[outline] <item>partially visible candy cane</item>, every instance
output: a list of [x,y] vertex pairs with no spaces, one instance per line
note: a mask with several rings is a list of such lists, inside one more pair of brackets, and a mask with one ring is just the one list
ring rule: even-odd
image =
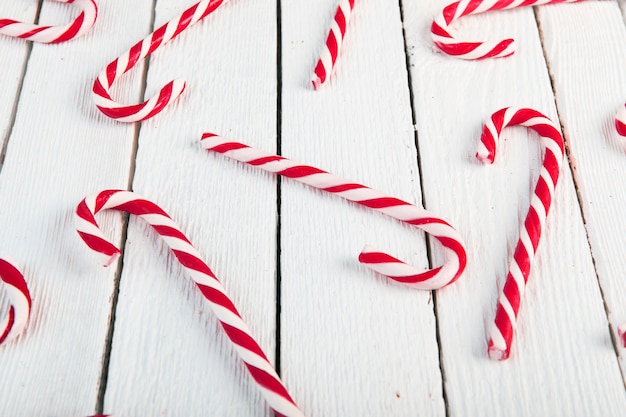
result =
[[617,112],[615,119],[615,123],[616,129],[619,135],[624,136],[626,136],[626,104],[625,104],[621,106]]
[[120,190],[106,190],[87,197],[77,206],[75,219],[78,233],[87,246],[101,255],[104,265],[108,267],[120,254],[120,250],[106,239],[95,219],[95,214],[106,209],[116,209],[136,215],[148,222],[170,247],[173,253],[183,266],[204,296],[252,377],[256,382],[269,405],[278,416],[293,417],[302,417],[303,415],[290,396],[260,346],[255,340],[219,281],[197,251],[166,212],[156,205],[132,192]]
[[155,50],[169,41],[186,29],[211,13],[221,5],[224,0],[204,0],[185,10],[181,15],[176,17],[133,46],[125,53],[111,63],[103,70],[95,81],[92,90],[94,100],[98,109],[107,116],[122,122],[136,122],[148,119],[159,113],[182,93],[187,85],[183,79],[176,79],[166,84],[157,95],[140,104],[134,105],[124,105],[113,100],[110,94],[110,90],[114,82],[137,64],[141,60],[152,54]]
[[359,261],[375,271],[392,279],[425,290],[438,289],[457,280],[465,269],[467,258],[465,248],[460,235],[452,226],[442,219],[423,209],[401,200],[384,194],[367,187],[338,177],[314,167],[299,164],[280,156],[270,154],[210,133],[205,133],[202,137],[202,145],[205,149],[226,155],[228,157],[276,174],[282,175],[313,187],[333,194],[388,215],[396,219],[420,228],[438,240],[444,250],[444,265],[428,270],[420,270],[366,244],[359,257]]
[[526,6],[536,6],[554,3],[571,3],[583,0],[461,0],[448,5],[442,11],[435,19],[431,26],[431,35],[436,46],[445,53],[463,59],[472,60],[496,57],[504,57],[512,55],[515,50],[514,39],[507,39],[499,41],[471,42],[462,41],[455,38],[451,32],[450,27],[456,20],[464,16],[497,10],[503,10]]
[[322,52],[315,68],[312,83],[314,88],[318,89],[328,80],[336,62],[346,31],[349,20],[354,6],[355,0],[340,0],[328,35]]
[[80,36],[92,28],[97,18],[98,8],[95,0],[54,0],[58,2],[72,4],[81,9],[81,13],[70,24],[62,26],[47,26],[20,22],[10,19],[0,18],[0,34],[42,43],[58,43],[70,40]]
[[495,156],[497,140],[500,136],[503,129],[508,126],[520,125],[530,128],[538,133],[545,151],[543,165],[530,204],[530,208],[520,231],[520,237],[512,258],[506,280],[499,297],[494,324],[488,346],[488,354],[493,359],[504,360],[509,357],[520,305],[535,255],[550,207],[555,187],[557,183],[564,156],[563,138],[557,126],[547,117],[534,109],[509,107],[500,110],[493,114],[483,127],[480,149],[475,156],[484,163],[493,163]]
[[23,331],[29,319],[31,308],[31,298],[28,287],[20,270],[7,260],[0,258],[0,281],[4,284],[9,298],[10,306],[8,316],[0,322],[0,344],[11,341]]

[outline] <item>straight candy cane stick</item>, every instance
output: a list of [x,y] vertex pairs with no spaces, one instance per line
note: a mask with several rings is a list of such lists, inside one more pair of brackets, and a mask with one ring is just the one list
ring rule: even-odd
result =
[[29,319],[31,308],[31,298],[28,287],[21,272],[12,263],[7,260],[0,258],[0,282],[3,283],[7,291],[9,300],[11,304],[8,315],[4,320],[0,321],[0,344],[9,342],[19,335],[24,329]]
[[195,23],[201,20],[219,7],[225,0],[204,0],[191,7],[178,16],[156,30],[147,37],[133,46],[125,53],[113,61],[103,70],[95,81],[92,90],[94,101],[98,109],[107,116],[122,122],[136,122],[148,119],[159,113],[184,91],[186,84],[184,80],[178,79],[169,82],[161,89],[157,95],[140,104],[134,105],[124,105],[113,100],[110,93],[113,83],[142,60]]
[[78,7],[81,11],[74,21],[67,25],[63,26],[46,26],[21,22],[10,19],[6,19],[0,18],[0,34],[8,36],[15,37],[41,43],[58,43],[70,40],[80,36],[87,32],[94,24],[97,18],[98,8],[95,0],[54,0],[63,3],[68,3]]
[[512,258],[504,286],[499,297],[494,324],[488,346],[488,354],[493,359],[504,360],[509,357],[521,301],[549,210],[564,156],[563,138],[559,130],[550,119],[534,109],[509,107],[502,109],[492,115],[489,121],[484,125],[481,140],[481,145],[475,157],[484,163],[493,163],[495,156],[497,140],[500,136],[503,129],[508,126],[520,125],[530,128],[538,133],[545,151],[543,165],[530,204],[530,208],[520,231],[520,236]]
[[87,246],[102,256],[104,266],[108,265],[120,255],[120,251],[104,236],[95,219],[97,213],[106,209],[116,209],[136,215],[148,222],[170,247],[173,253],[183,266],[208,302],[210,306],[252,377],[257,384],[266,400],[277,416],[294,417],[303,417],[302,413],[295,404],[259,345],[255,340],[219,281],[173,220],[157,205],[129,191],[117,190],[106,190],[87,197],[77,206],[75,219],[78,233]]
[[442,11],[435,19],[431,26],[431,33],[433,41],[438,48],[449,55],[468,60],[474,60],[495,57],[506,57],[511,55],[515,52],[514,39],[507,39],[499,41],[475,42],[467,42],[456,39],[453,35],[450,26],[458,19],[464,16],[498,10],[504,10],[527,6],[536,6],[554,3],[571,3],[583,0],[461,0],[448,5]]
[[270,172],[285,176],[313,187],[336,195],[364,206],[381,212],[394,218],[422,229],[439,241],[444,250],[444,265],[426,271],[415,268],[383,252],[378,251],[370,246],[365,246],[359,257],[359,261],[379,273],[399,282],[425,290],[437,289],[456,281],[465,269],[467,257],[464,245],[458,232],[447,222],[424,209],[415,206],[409,203],[384,194],[362,185],[348,181],[316,168],[299,164],[277,155],[270,154],[210,133],[205,133],[202,137],[202,146],[207,149]]
[[349,20],[354,6],[355,0],[340,0],[328,35],[323,50],[315,68],[312,82],[314,89],[318,89],[328,80],[336,62],[346,31]]

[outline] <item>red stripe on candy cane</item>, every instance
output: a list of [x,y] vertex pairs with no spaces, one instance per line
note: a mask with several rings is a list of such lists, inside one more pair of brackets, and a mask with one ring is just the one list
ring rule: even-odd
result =
[[302,413],[292,399],[261,348],[252,336],[248,328],[217,278],[169,215],[157,205],[129,191],[117,190],[106,190],[87,197],[77,206],[75,220],[78,234],[89,247],[101,256],[104,264],[108,265],[120,254],[120,250],[108,241],[100,229],[95,219],[95,215],[102,210],[111,209],[120,210],[139,216],[149,223],[171,248],[173,253],[186,270],[207,301],[234,347],[271,408],[279,415],[290,417],[303,417]]
[[98,109],[107,116],[122,122],[137,122],[149,119],[159,113],[167,106],[182,94],[186,86],[186,82],[181,79],[172,80],[162,88],[157,95],[142,103],[134,105],[124,105],[113,100],[110,93],[113,83],[118,80],[121,76],[135,66],[140,60],[145,58],[189,27],[214,11],[222,4],[224,0],[204,0],[187,9],[181,14],[173,19],[133,46],[125,53],[109,64],[100,74],[93,84],[92,90],[94,101]]
[[341,0],[338,6],[322,52],[314,70],[314,74],[312,80],[312,84],[315,89],[318,89],[327,82],[334,67],[341,48],[351,14],[354,7],[355,0]]
[[394,218],[417,227],[432,235],[441,245],[444,251],[444,265],[427,271],[415,268],[383,252],[378,251],[370,246],[365,246],[358,260],[371,269],[396,281],[413,286],[419,289],[428,290],[440,288],[457,280],[465,269],[467,258],[464,245],[458,232],[447,222],[424,209],[390,196],[381,193],[363,185],[351,182],[314,167],[298,164],[283,157],[269,154],[240,143],[234,142],[211,133],[205,133],[202,137],[202,146],[206,149],[270,172],[285,176],[318,189],[337,195],[345,199],[386,214]]
[[557,3],[571,3],[583,0],[461,0],[448,5],[442,11],[435,19],[431,26],[431,34],[434,44],[446,54],[462,59],[473,60],[497,57],[506,57],[512,55],[515,50],[514,39],[507,39],[499,41],[469,42],[457,40],[453,34],[450,27],[455,21],[464,16],[498,10],[504,10],[528,6],[536,6]]
[[0,344],[9,342],[18,336],[24,329],[29,319],[31,308],[31,296],[26,282],[20,270],[11,262],[0,258],[0,283],[4,284],[9,299],[10,305],[9,311],[7,316],[4,320],[0,321]]
[[0,34],[4,35],[41,43],[51,43],[49,44],[64,42],[80,36],[89,31],[96,21],[98,13],[98,8],[95,0],[54,0],[58,2],[71,4],[79,8],[81,12],[70,24],[62,26],[47,26],[20,22],[10,19],[6,19],[0,18]]
[[494,323],[488,345],[489,357],[502,361],[509,357],[519,310],[521,302],[541,235],[551,204],[564,156],[563,138],[559,130],[551,120],[536,110],[525,108],[510,108],[502,109],[493,114],[483,128],[480,148],[475,157],[485,163],[493,163],[495,156],[497,142],[503,129],[508,126],[521,125],[536,131],[539,135],[544,149],[544,161],[534,193],[531,199],[529,211],[520,231],[520,237],[510,263],[509,271],[503,288],[499,296]]

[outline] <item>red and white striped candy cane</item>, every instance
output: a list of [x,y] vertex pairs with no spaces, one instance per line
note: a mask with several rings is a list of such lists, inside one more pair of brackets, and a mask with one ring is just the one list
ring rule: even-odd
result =
[[318,89],[328,80],[336,62],[346,31],[347,26],[354,6],[355,0],[340,0],[328,35],[322,52],[315,68],[312,83],[314,88]]
[[465,248],[460,235],[452,226],[442,219],[423,209],[401,200],[384,194],[367,187],[338,177],[317,168],[299,164],[280,156],[270,154],[210,133],[205,133],[202,137],[202,146],[208,150],[220,153],[234,159],[276,174],[282,175],[313,187],[333,194],[388,215],[396,219],[420,228],[438,240],[444,249],[444,265],[428,270],[420,270],[370,246],[365,246],[359,257],[359,261],[375,271],[392,279],[425,290],[438,289],[457,280],[465,269],[467,260]]
[[259,345],[255,340],[219,281],[197,251],[191,244],[168,214],[155,204],[132,192],[120,190],[106,190],[87,197],[76,208],[76,227],[79,235],[90,248],[101,255],[104,265],[108,265],[120,255],[119,249],[109,242],[100,229],[95,219],[95,214],[106,209],[114,209],[124,211],[139,216],[149,223],[170,247],[173,253],[183,266],[209,303],[210,306],[236,350],[270,406],[278,416],[299,417],[304,416],[294,402]]
[[509,107],[497,111],[483,127],[480,149],[475,156],[484,163],[493,163],[495,156],[497,140],[500,136],[503,129],[508,126],[520,125],[530,128],[538,133],[545,151],[543,165],[530,204],[529,211],[521,228],[519,240],[511,260],[508,274],[503,288],[499,296],[494,325],[488,345],[489,356],[494,359],[503,360],[509,358],[518,313],[532,265],[549,210],[564,156],[563,138],[557,126],[547,117],[534,109]]
[[514,39],[507,39],[499,41],[473,42],[460,41],[453,36],[450,29],[451,24],[463,16],[498,10],[503,10],[526,6],[536,6],[554,3],[568,3],[577,2],[583,0],[461,0],[448,5],[442,11],[435,19],[431,26],[431,35],[436,46],[445,53],[463,59],[472,60],[496,57],[504,57],[512,55],[515,50]]
[[619,108],[615,118],[615,123],[616,129],[619,135],[621,136],[625,136],[626,138],[626,103]]
[[11,341],[23,331],[29,319],[31,308],[31,299],[28,287],[21,272],[12,263],[7,260],[0,258],[0,282],[4,283],[8,296],[11,305],[9,309],[8,316],[0,322],[0,344]]
[[72,4],[81,9],[81,13],[70,24],[62,26],[47,26],[20,22],[10,19],[0,18],[0,34],[42,43],[58,43],[70,40],[80,36],[92,28],[97,18],[98,8],[95,0],[54,0],[58,2]]
[[186,82],[182,79],[177,79],[169,82],[161,89],[157,95],[140,104],[134,105],[124,105],[113,100],[110,94],[110,90],[114,82],[137,64],[140,60],[145,58],[186,29],[211,13],[221,5],[224,0],[203,0],[186,10],[181,14],[162,26],[133,46],[125,53],[113,61],[103,70],[95,81],[92,90],[95,103],[98,109],[107,116],[122,122],[137,122],[151,118],[160,112],[180,95],[185,90]]

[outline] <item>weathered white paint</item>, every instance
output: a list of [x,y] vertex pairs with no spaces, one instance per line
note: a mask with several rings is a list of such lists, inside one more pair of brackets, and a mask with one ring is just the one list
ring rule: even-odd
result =
[[[497,295],[508,268],[508,258],[517,241],[519,224],[527,212],[529,200],[541,163],[541,153],[536,136],[521,128],[507,129],[494,166],[481,166],[473,157],[479,138],[482,121],[503,106],[530,106],[556,119],[555,105],[533,11],[529,9],[486,14],[462,19],[457,26],[460,38],[477,40],[513,37],[518,41],[518,51],[512,58],[467,62],[448,57],[432,49],[428,30],[432,17],[445,5],[445,1],[404,1],[409,46],[426,204],[428,208],[446,214],[468,239],[470,255],[467,272],[458,284],[438,292],[438,311],[449,414],[453,416],[490,415],[621,415],[626,405],[623,384],[608,330],[607,322],[569,167],[563,169],[536,261],[522,305],[511,358],[505,363],[490,361],[486,355],[486,344],[493,319]],[[564,9],[574,5],[560,5]]]
[[[613,112],[626,98],[624,87],[624,23],[614,1],[542,7],[537,13],[548,63],[532,9],[466,17],[454,25],[462,36],[472,40],[512,36],[519,42],[516,56],[469,63],[445,56],[434,49],[429,36],[430,21],[449,0],[402,0],[418,138],[415,144],[399,2],[379,0],[357,2],[331,83],[315,93],[309,81],[337,2],[282,1],[279,27],[276,0],[230,1],[150,58],[146,97],[176,76],[188,79],[188,88],[172,108],[140,126],[136,159],[132,158],[137,126],[111,122],[92,106],[91,81],[107,63],[149,33],[153,1],[120,2],[100,1],[100,16],[93,30],[84,37],[62,45],[34,45],[18,103],[15,96],[28,46],[22,41],[0,37],[0,71],[0,131],[4,140],[16,102],[18,110],[0,175],[0,254],[15,258],[23,268],[34,298],[33,319],[22,337],[0,349],[0,416],[84,416],[95,412],[117,266],[102,269],[73,231],[73,209],[84,195],[106,188],[127,188],[135,165],[131,188],[161,205],[180,225],[225,286],[272,361],[279,342],[281,371],[288,389],[307,416],[620,416],[626,408],[623,349],[617,359],[610,332],[626,319],[625,302],[624,148],[612,129]],[[126,239],[104,411],[120,416],[270,416],[270,412],[199,293],[153,230],[132,217]],[[356,256],[367,242],[418,266],[428,267],[425,234],[380,215],[286,179],[281,184],[279,213],[276,177],[201,150],[198,138],[208,130],[319,168],[421,205],[450,221],[465,236],[469,257],[468,270],[456,284],[438,291],[435,307],[431,294],[392,284],[358,264]],[[535,135],[521,128],[507,129],[494,166],[484,167],[473,159],[482,123],[493,111],[509,105],[534,107],[563,124],[572,165],[564,168],[521,311],[511,358],[503,364],[488,360],[485,350],[497,298],[541,162],[541,150]],[[121,102],[140,101],[143,66],[125,75],[112,94]],[[40,21],[52,24],[67,22],[77,11],[71,6],[45,1]],[[35,16],[36,0],[0,3],[0,16],[25,19]],[[193,3],[158,0],[154,13],[157,27]],[[106,234],[120,242],[124,223],[120,214],[99,215]],[[280,267],[280,340],[276,340],[276,274]],[[440,249],[431,241],[433,264],[440,262]],[[7,311],[6,299],[0,289],[0,314]],[[280,120],[276,93],[282,87]],[[554,81],[556,104],[548,73],[548,65]],[[277,68],[279,39],[282,64]],[[276,236],[280,214],[280,248]]]
[[[265,0],[253,4],[237,1],[226,3],[153,55],[150,62],[146,96],[150,96],[170,79],[184,77],[188,83],[186,91],[173,106],[141,126],[135,176],[132,189],[162,206],[181,227],[223,284],[267,355],[273,360],[275,351],[276,313],[276,250],[277,216],[276,180],[203,150],[200,145],[201,133],[211,131],[273,151],[276,145],[277,37],[276,2]],[[122,416],[269,416],[270,412],[255,384],[212,314],[208,303],[179,266],[177,261],[145,222],[132,218],[128,232],[104,411]],[[155,27],[161,26],[193,2],[181,6],[176,0],[158,0]]]
[[[11,59],[4,59],[0,60],[0,72],[2,75],[0,78],[0,152],[5,144],[11,128],[12,118],[14,112],[20,80],[23,76],[25,60],[27,55],[28,47],[27,42],[9,37],[5,36],[0,36],[0,56],[5,57],[11,57]],[[37,5],[34,1],[25,2],[2,2],[0,5],[0,17],[26,22],[32,22],[35,16]],[[0,160],[1,162],[2,156],[0,153]]]
[[[550,8],[541,9],[538,15],[544,36],[546,54],[555,83],[554,87],[560,116],[565,128],[570,154],[597,271],[609,315],[612,330],[617,338],[617,326],[626,321],[626,286],[624,280],[626,273],[626,218],[623,211],[626,206],[626,141],[617,134],[614,126],[614,116],[618,107],[626,101],[626,51],[623,46],[626,42],[626,29],[617,4],[613,2],[590,2],[561,10]],[[626,360],[621,354],[622,375],[626,370]],[[602,341],[605,336],[598,334],[596,338]]]
[[[431,294],[393,284],[360,265],[356,259],[364,244],[369,243],[419,267],[428,267],[424,234],[381,215],[285,179],[282,183],[281,208],[282,325],[281,344],[283,373],[308,416],[372,416],[445,415]],[[399,8],[394,2],[381,1],[356,2],[337,65],[328,85],[317,91],[312,90],[310,78],[336,8],[336,2],[283,2],[283,67],[282,146],[283,155],[420,205],[420,187]]]
[[[90,88],[93,78],[126,41],[113,34],[123,32],[132,40],[146,30],[149,20],[140,16],[149,15],[150,1],[135,2],[136,13],[126,13],[124,2],[109,2],[101,11],[97,26],[85,36],[71,42],[57,45],[34,45],[25,77],[14,128],[8,144],[6,159],[0,173],[0,224],[2,253],[11,256],[22,266],[33,297],[33,314],[25,334],[9,345],[0,347],[0,415],[22,417],[87,415],[95,412],[105,338],[108,326],[115,268],[104,270],[78,237],[74,229],[73,210],[82,197],[104,187],[126,188],[132,147],[133,127],[115,124],[102,117],[92,104]],[[74,7],[45,2],[40,21],[56,24],[69,21],[76,12]],[[119,240],[121,232],[119,215],[104,215],[102,226]],[[137,97],[139,85],[123,81],[116,93],[126,97]]]

